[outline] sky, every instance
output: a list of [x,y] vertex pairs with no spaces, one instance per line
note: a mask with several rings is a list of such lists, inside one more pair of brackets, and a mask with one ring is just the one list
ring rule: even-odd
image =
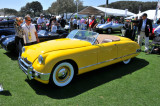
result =
[[[3,8],[10,8],[15,9],[19,11],[21,8],[21,7],[26,5],[26,3],[34,1],[39,1],[42,5],[44,10],[48,9],[48,7],[50,7],[53,2],[57,0],[0,0],[0,9]],[[85,6],[98,6],[106,3],[106,0],[82,0]],[[131,1],[144,1],[142,2],[149,1],[159,1],[157,0],[128,0]],[[117,1],[121,1],[119,0],[109,0],[109,3]],[[120,0],[123,1],[127,1],[125,0]]]

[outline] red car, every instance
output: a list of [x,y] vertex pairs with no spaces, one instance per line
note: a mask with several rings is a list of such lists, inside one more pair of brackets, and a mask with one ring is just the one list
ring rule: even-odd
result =
[[149,36],[150,40],[154,40],[153,39],[155,36],[155,32],[154,34],[155,29],[160,25],[156,24],[153,24],[153,27],[152,34],[153,35]]

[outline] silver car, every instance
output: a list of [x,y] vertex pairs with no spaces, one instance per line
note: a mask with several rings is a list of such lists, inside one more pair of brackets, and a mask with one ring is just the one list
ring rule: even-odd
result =
[[108,34],[110,34],[115,31],[121,31],[122,27],[125,25],[123,24],[110,22],[106,24],[98,24],[96,27],[96,32],[101,33],[103,33],[103,31],[107,31]]

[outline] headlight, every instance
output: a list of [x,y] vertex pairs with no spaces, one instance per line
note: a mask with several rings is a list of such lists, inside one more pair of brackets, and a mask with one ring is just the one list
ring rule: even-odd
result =
[[22,53],[26,52],[25,51],[25,47],[22,48]]
[[43,58],[41,54],[38,58],[39,65],[40,64],[44,63],[43,62]]

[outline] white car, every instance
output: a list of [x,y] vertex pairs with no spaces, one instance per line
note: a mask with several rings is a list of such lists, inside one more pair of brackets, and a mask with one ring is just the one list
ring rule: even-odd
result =
[[103,31],[107,31],[108,34],[110,34],[115,31],[121,31],[121,30],[124,25],[125,24],[117,23],[110,22],[106,24],[98,24],[96,27],[96,31],[100,33],[103,33]]

